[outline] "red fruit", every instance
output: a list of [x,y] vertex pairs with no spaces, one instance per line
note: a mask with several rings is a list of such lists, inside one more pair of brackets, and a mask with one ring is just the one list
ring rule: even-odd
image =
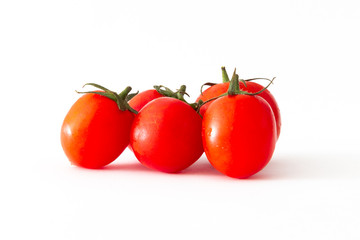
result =
[[[281,119],[280,110],[276,101],[274,97],[267,88],[266,90],[257,95],[261,97],[266,100],[269,104],[273,112],[276,122],[277,138],[279,138],[281,127]],[[227,92],[230,82],[226,82],[224,83],[220,83],[210,87],[203,92],[203,94],[198,97],[196,101],[197,103],[200,99],[204,102],[212,98],[217,97]],[[240,90],[249,92],[250,93],[255,93],[263,89],[263,86],[254,82],[247,81],[246,83],[247,87],[245,87],[244,83],[240,81]],[[200,113],[203,117],[208,108],[213,102],[210,102],[201,107]]]
[[276,134],[275,119],[270,106],[263,98],[257,96],[241,95],[236,95],[232,96],[224,96],[212,102],[206,111],[203,118],[202,127],[203,146],[207,157],[211,164],[219,171],[228,176],[236,178],[246,178],[258,172],[267,165],[271,158],[274,151],[276,140]]
[[92,93],[87,93],[76,101],[67,114],[64,120],[61,130],[61,144],[66,155],[72,164],[82,167],[89,168],[100,168],[114,161],[123,151],[129,143],[129,138],[130,130],[135,114],[127,110],[121,111],[115,102],[107,97]]
[[201,156],[203,152],[201,132],[201,124],[202,120],[199,114],[188,104],[175,98],[161,97],[149,102],[139,113],[134,120],[130,135],[130,144],[136,157],[143,165],[156,170],[169,173],[178,172],[190,166]]
[[128,102],[130,106],[134,109],[139,112],[147,103],[157,98],[162,97],[164,96],[158,92],[154,89],[150,89],[152,90],[147,90],[140,93],[136,95]]

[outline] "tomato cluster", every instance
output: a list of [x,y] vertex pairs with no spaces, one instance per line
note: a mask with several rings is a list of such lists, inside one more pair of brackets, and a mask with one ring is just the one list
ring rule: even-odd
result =
[[102,168],[116,159],[124,150],[127,146],[132,150],[139,162],[149,168],[168,173],[180,172],[193,164],[205,152],[210,163],[219,171],[228,176],[236,178],[246,178],[260,171],[270,160],[274,151],[276,142],[280,134],[281,122],[280,112],[274,97],[267,89],[273,79],[266,88],[254,82],[255,79],[241,80],[234,70],[231,82],[224,67],[222,67],[223,83],[215,84],[206,83],[211,86],[199,96],[195,103],[190,104],[183,98],[186,94],[186,86],[181,86],[179,90],[174,91],[163,86],[156,86],[152,89],[136,94],[129,94],[132,87],[128,87],[119,94],[94,83],[85,84],[101,89],[95,91],[87,92],[74,103],[65,118],[61,130],[61,143],[65,153],[71,163],[77,166],[88,168]]

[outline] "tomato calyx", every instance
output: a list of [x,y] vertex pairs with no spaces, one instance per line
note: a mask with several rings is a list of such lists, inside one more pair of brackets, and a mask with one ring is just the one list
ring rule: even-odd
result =
[[179,90],[178,88],[175,92],[168,88],[162,85],[155,85],[154,88],[157,92],[164,96],[174,98],[184,102],[190,106],[198,113],[199,103],[191,103],[187,102],[184,98],[185,95],[189,97],[190,97],[188,93],[186,91],[186,86],[184,85],[181,86]]
[[[230,82],[228,75],[224,66],[221,67],[222,73],[222,82],[225,83]],[[203,84],[200,89],[201,95],[203,95],[203,90],[204,86],[210,86],[210,87],[219,84],[217,83],[207,82]]]
[[[247,86],[247,84],[245,83],[257,80],[261,80],[272,81],[271,79],[267,78],[253,78],[249,79],[239,79],[239,81],[243,83],[246,88]],[[225,83],[230,82],[227,72],[224,66],[221,67],[222,73],[222,83]],[[203,95],[203,89],[205,86],[209,86],[210,87],[218,84],[219,83],[206,82],[201,86],[200,91],[201,95]],[[236,68],[235,67],[234,73],[235,73],[236,72]],[[232,77],[234,77],[234,74],[233,75]]]
[[127,87],[121,92],[119,94],[104,87],[98,84],[92,83],[87,83],[82,87],[88,86],[92,86],[101,90],[103,91],[90,91],[82,92],[76,91],[77,93],[82,94],[92,93],[107,97],[108,98],[116,102],[117,106],[118,106],[119,110],[123,111],[127,111],[127,110],[135,114],[139,113],[128,104],[128,101],[136,95],[138,94],[138,92],[134,93],[130,93],[132,89],[130,86]]
[[156,91],[162,95],[168,97],[175,98],[180,100],[185,101],[184,96],[185,95],[189,96],[186,92],[186,86],[184,85],[181,86],[179,90],[178,88],[176,92],[173,91],[169,88],[165,86],[161,85],[155,85],[153,86]]
[[[236,67],[233,74],[233,75],[230,81],[229,87],[227,92],[216,97],[206,100],[208,101],[202,102],[200,99],[199,104],[198,111],[199,111],[201,107],[207,103],[217,99],[224,96],[246,95],[254,96],[259,94],[266,90],[273,82],[275,79],[275,77],[271,80],[267,78],[254,78],[245,80],[243,79],[239,79],[239,75],[236,72]],[[242,82],[247,88],[246,82],[248,81],[261,80],[259,79],[271,81],[269,83],[269,84],[259,91],[254,93],[251,93],[246,91],[240,90],[240,82]],[[225,67],[222,67],[223,77],[223,81],[227,82],[224,80],[228,79]],[[201,88],[201,95],[202,93],[202,86]],[[209,86],[209,83],[205,84]]]
[[[247,88],[246,81],[244,80],[239,78],[238,74],[236,74],[236,70],[235,68],[233,76],[230,82],[228,91],[223,95],[227,95],[232,96],[241,94],[244,95],[249,95],[254,96],[259,94],[266,90],[273,82],[275,80],[275,76],[272,80],[271,79],[268,85],[261,89],[261,90],[254,93],[252,93],[242,90],[240,90],[240,80]],[[261,78],[255,78],[258,79],[263,79]]]

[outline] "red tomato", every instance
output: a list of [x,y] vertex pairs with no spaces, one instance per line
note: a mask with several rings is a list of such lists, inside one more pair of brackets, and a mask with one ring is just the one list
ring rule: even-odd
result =
[[[157,98],[162,97],[164,96],[154,89],[150,89],[142,92],[134,96],[128,103],[132,108],[139,112],[147,103]],[[133,150],[130,144],[128,147],[131,151],[133,151]]]
[[[200,102],[198,101],[201,100],[204,102],[208,100],[219,96],[227,92],[229,87],[229,83],[231,82],[227,82],[223,83],[220,83],[212,86],[205,90],[196,100],[196,102]],[[200,112],[201,116],[204,116],[205,112],[212,102],[208,102],[200,108]]]
[[128,110],[124,111],[119,110],[116,102],[106,97],[91,93],[88,93],[79,98],[71,108],[65,118],[61,130],[61,144],[66,155],[72,164],[82,167],[89,168],[100,168],[114,161],[123,151],[129,143],[129,137],[131,125],[135,115]]
[[256,173],[266,166],[272,156],[275,147],[276,139],[276,134],[275,119],[270,106],[263,98],[257,96],[241,95],[225,96],[214,101],[208,108],[203,118],[203,125],[202,130],[203,144],[206,155],[211,164],[219,171],[228,176],[236,178],[246,178]]
[[[274,114],[276,122],[277,138],[279,138],[281,127],[281,119],[280,110],[276,101],[274,97],[270,92],[270,91],[266,89],[258,95],[266,100],[269,104]],[[198,97],[196,101],[197,103],[200,99],[204,102],[212,98],[217,97],[227,92],[230,82],[225,82],[227,83],[222,83],[212,86],[204,91],[203,94]],[[249,92],[250,93],[255,93],[263,89],[263,86],[254,82],[246,82],[247,87],[245,87],[244,83],[240,82],[240,90]],[[200,108],[200,114],[203,116],[209,106],[213,103],[211,101]]]
[[147,103],[157,98],[162,97],[164,96],[162,95],[154,89],[150,89],[152,90],[147,90],[140,93],[136,95],[128,102],[130,106],[134,109],[139,112]]
[[135,118],[132,127],[130,135],[130,144],[134,152],[137,159],[144,165],[150,168],[169,173],[178,172],[190,166],[201,156],[203,152],[201,132],[201,128],[202,120],[200,116],[194,109],[184,102],[174,98],[162,97],[149,102],[139,113]]

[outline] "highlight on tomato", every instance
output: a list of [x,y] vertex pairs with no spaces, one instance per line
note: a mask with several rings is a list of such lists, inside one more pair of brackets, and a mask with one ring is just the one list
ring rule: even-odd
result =
[[255,174],[265,167],[270,160],[274,151],[277,138],[275,117],[273,112],[269,103],[259,96],[266,88],[254,93],[247,92],[240,89],[238,75],[234,74],[226,94],[213,101],[208,107],[203,117],[202,128],[202,132],[203,144],[206,156],[215,169],[228,176],[235,178],[246,178]]
[[[215,84],[216,83],[206,83],[202,86],[211,86],[203,92],[201,87],[201,95],[197,98],[196,102],[202,101],[204,102],[208,100],[219,96],[226,93],[229,89],[230,81],[227,73],[225,67],[221,67],[222,73],[223,82]],[[274,114],[275,119],[276,123],[277,139],[278,139],[280,134],[281,128],[281,119],[280,110],[276,101],[274,97],[268,89],[266,89],[261,92],[258,95],[268,102]],[[264,78],[254,78],[240,81],[240,90],[245,91],[251,93],[255,93],[261,91],[264,87],[261,85],[252,81],[257,80],[262,80],[262,79],[270,81],[270,79]],[[213,102],[209,102],[200,108],[200,115],[204,116],[204,114],[208,108]]]
[[131,126],[134,118],[137,112],[128,105],[126,98],[134,94],[129,94],[131,87],[124,88],[126,89],[119,94],[93,83],[88,83],[83,86],[90,85],[100,89],[102,91],[80,92],[85,94],[75,102],[67,114],[63,122],[61,129],[61,143],[64,151],[70,162],[75,165],[81,167],[94,169],[101,168],[114,161],[123,151],[129,143],[129,138]]
[[[202,127],[202,117],[195,111],[196,105],[188,104],[183,97],[184,96],[186,87],[182,86],[178,92],[174,95],[169,93],[175,93],[166,87],[165,90],[167,97],[160,97],[151,101],[142,108],[136,116],[132,125],[130,136],[130,145],[137,159],[144,165],[149,168],[168,173],[173,173],[182,171],[199,159],[203,152],[201,131]],[[160,85],[160,89],[164,88]],[[169,97],[171,95],[174,97]]]

